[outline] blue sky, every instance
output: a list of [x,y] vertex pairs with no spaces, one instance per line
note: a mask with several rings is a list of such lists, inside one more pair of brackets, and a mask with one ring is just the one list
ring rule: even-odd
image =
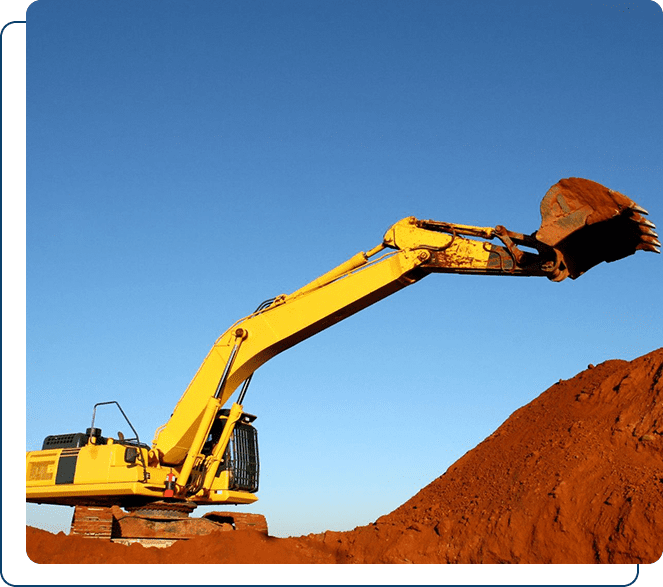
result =
[[[145,442],[164,423],[217,336],[265,299],[293,291],[359,251],[375,247],[390,224],[407,216],[533,232],[540,225],[539,202],[549,187],[563,177],[587,177],[628,195],[649,211],[651,220],[663,227],[660,102],[663,88],[661,9],[655,2],[521,1],[168,1],[114,2],[38,0],[27,12],[27,450],[39,449],[45,435],[86,430],[94,402],[118,400]],[[601,265],[575,281],[433,275],[277,357],[257,372],[243,407],[257,416],[262,467],[260,501],[248,510],[265,514],[275,536],[355,528],[395,509],[487,436],[513,412],[560,379],[610,358],[632,359],[662,346],[661,256],[641,252],[618,263]],[[69,528],[71,509],[30,505],[27,523],[53,530]],[[99,413],[98,424],[109,434],[126,429],[110,410]]]

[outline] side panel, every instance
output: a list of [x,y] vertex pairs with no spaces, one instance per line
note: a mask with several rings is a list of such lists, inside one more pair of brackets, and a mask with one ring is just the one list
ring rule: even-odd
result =
[[43,451],[38,451],[28,452],[26,456],[26,483],[27,487],[35,487],[55,484],[55,478],[57,471],[58,462],[61,450],[47,450]]
[[72,455],[61,455],[58,462],[57,472],[55,482],[56,485],[65,484],[70,484],[74,482],[76,468],[78,457],[77,453]]

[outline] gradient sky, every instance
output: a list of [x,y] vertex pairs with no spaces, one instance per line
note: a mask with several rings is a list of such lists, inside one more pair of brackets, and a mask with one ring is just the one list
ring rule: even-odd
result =
[[[422,1],[118,1],[38,0],[27,13],[27,451],[40,448],[44,436],[86,430],[96,402],[118,400],[145,442],[164,423],[217,336],[267,298],[293,291],[359,251],[374,247],[391,224],[406,216],[532,232],[540,226],[539,202],[549,187],[563,177],[586,177],[631,196],[663,227],[661,144],[663,79],[661,7],[648,0],[607,4],[580,0]],[[577,280],[555,284],[545,279],[434,275],[278,356],[257,371],[243,407],[257,417],[261,456],[260,501],[245,510],[265,514],[276,537],[355,528],[394,510],[490,434],[513,412],[557,381],[610,358],[633,359],[663,345],[661,256],[642,252],[616,263],[600,265]],[[28,524],[54,531],[69,528],[71,508],[28,506]],[[97,424],[110,436],[126,428],[109,408],[98,414]]]

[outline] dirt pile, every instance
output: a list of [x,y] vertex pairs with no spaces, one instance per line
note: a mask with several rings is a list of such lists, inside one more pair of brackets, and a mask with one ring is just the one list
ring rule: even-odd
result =
[[568,381],[560,381],[529,404],[515,412],[496,432],[450,467],[448,471],[391,514],[379,519],[373,526],[359,529],[340,538],[343,547],[359,563],[375,556],[375,544],[382,544],[379,557],[383,561],[486,563],[649,563],[658,560],[663,550],[663,348],[631,362],[614,360],[592,367]]
[[652,563],[663,553],[663,348],[630,362],[615,359],[590,368],[568,381],[560,381],[514,414],[495,432],[402,506],[370,525],[347,532],[335,532],[284,539],[269,537],[250,531],[218,534],[185,542],[163,550],[98,542],[74,536],[54,535],[28,527],[27,548],[31,560],[42,563],[160,563],[411,563]]

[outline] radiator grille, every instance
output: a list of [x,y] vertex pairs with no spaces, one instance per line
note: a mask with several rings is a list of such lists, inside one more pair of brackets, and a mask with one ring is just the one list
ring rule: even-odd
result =
[[82,433],[72,433],[68,434],[54,435],[48,436],[43,440],[42,450],[64,448],[79,448],[85,446],[89,437]]
[[245,491],[253,493],[258,491],[259,469],[257,431],[251,424],[237,423],[224,456],[224,460],[219,469],[221,471],[228,471],[230,475],[229,489]]
[[37,461],[29,464],[28,477],[28,481],[47,481],[53,479],[55,461]]

